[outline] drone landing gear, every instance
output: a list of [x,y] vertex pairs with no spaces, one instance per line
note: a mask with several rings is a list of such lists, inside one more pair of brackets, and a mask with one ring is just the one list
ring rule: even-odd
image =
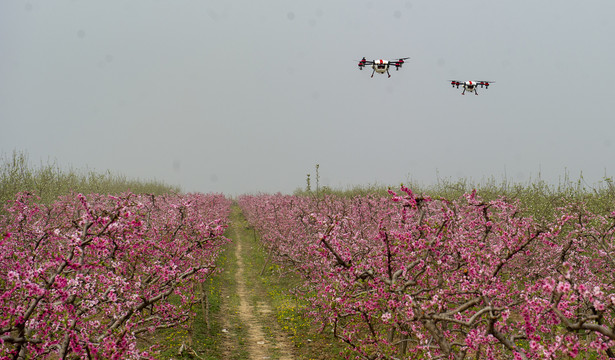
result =
[[391,76],[388,69],[387,70],[388,78],[392,77]]
[[371,75],[372,79],[373,78],[375,71],[375,69],[374,69]]

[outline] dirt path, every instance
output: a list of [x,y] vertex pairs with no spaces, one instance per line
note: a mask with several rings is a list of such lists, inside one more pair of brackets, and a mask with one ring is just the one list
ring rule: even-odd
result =
[[[234,221],[226,234],[232,238],[234,246],[229,248],[229,259],[235,258],[233,269],[235,275],[231,275],[234,285],[227,293],[223,293],[223,303],[221,307],[225,329],[225,347],[224,359],[252,359],[293,360],[292,347],[285,334],[280,330],[271,307],[268,302],[267,291],[258,277],[260,270],[254,267],[249,260],[256,250],[252,241],[245,233],[245,223],[241,221]],[[234,219],[244,219],[240,214],[235,213]],[[237,347],[241,347],[241,352],[236,351]]]

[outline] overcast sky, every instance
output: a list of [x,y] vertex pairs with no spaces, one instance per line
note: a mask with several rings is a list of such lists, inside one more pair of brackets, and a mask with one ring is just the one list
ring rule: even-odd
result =
[[[590,185],[615,174],[615,0],[494,1],[490,0],[379,1],[347,0],[276,1],[122,0],[13,0],[0,2],[0,153],[10,155],[13,151],[26,152],[34,165],[51,161],[63,167],[117,172],[130,178],[153,179],[182,187],[183,191],[220,192],[232,195],[259,192],[289,192],[305,186],[307,174],[319,163],[321,184],[336,187],[377,184],[394,185],[410,180],[427,185],[442,179],[466,178],[478,182],[490,178],[522,182],[539,177],[555,184],[568,174],[574,180],[581,174]],[[370,78],[371,69],[359,71],[356,62],[364,56],[369,59],[411,57],[401,70]],[[489,89],[465,96],[449,85],[448,79],[496,81]]]

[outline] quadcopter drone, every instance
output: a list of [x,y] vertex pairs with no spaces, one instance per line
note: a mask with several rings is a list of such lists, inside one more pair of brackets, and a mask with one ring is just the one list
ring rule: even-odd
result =
[[459,88],[460,84],[463,88],[463,92],[460,94],[465,95],[465,91],[474,92],[476,96],[477,94],[478,96],[477,87],[479,86],[482,88],[488,89],[489,85],[494,82],[492,81],[476,81],[470,80],[468,81],[450,80],[450,84],[454,87],[455,87]]
[[395,66],[397,71],[401,68],[404,63],[404,61],[410,57],[400,58],[396,60],[390,60],[392,61],[382,59],[374,60],[368,60],[364,57],[358,62],[359,70],[363,70],[366,65],[371,65],[373,69],[371,76],[372,78],[375,72],[382,74],[386,72],[389,78],[391,77],[389,70],[390,66]]

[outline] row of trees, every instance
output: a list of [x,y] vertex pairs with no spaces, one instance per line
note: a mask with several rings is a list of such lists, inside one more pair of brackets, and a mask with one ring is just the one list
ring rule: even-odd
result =
[[155,330],[184,325],[191,315],[191,305],[200,300],[192,290],[194,282],[202,282],[216,271],[215,261],[227,239],[222,236],[228,220],[231,201],[220,195],[187,194],[183,195],[136,195],[132,193],[117,195],[71,195],[62,197],[48,205],[43,205],[30,193],[21,193],[5,207],[5,215],[0,216],[0,357],[17,359],[34,358],[88,358],[120,359],[155,358],[156,343],[147,343]]
[[400,194],[391,192],[389,198],[364,196],[350,198],[271,195],[241,196],[239,203],[250,222],[260,234],[273,259],[303,276],[302,294],[310,302],[313,316],[322,327],[331,330],[360,359],[440,358],[454,359],[479,358],[512,359],[615,358],[615,212],[597,213],[590,211],[581,203],[571,203],[558,209],[552,216],[538,220],[524,214],[519,204],[502,198],[484,202],[474,191],[452,201],[415,195],[410,189],[402,187]]

